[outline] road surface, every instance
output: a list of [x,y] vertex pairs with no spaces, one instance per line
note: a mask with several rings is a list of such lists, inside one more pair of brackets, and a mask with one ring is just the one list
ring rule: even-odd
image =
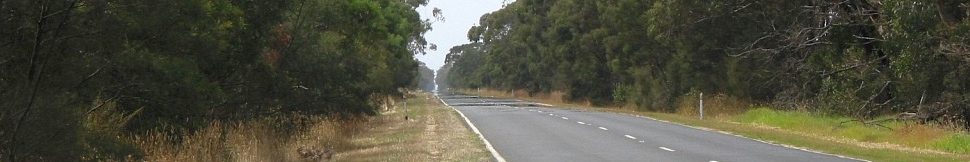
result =
[[760,162],[764,161],[807,162],[818,162],[861,161],[830,155],[817,153],[770,144],[750,139],[697,129],[638,116],[564,108],[549,107],[542,104],[521,101],[517,100],[463,95],[448,95],[442,94],[438,97],[448,105],[459,111],[483,137],[499,157],[495,159],[516,162],[615,161],[714,162]]

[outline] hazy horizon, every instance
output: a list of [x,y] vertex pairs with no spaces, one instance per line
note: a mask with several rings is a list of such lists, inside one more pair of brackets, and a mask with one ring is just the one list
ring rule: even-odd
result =
[[467,32],[470,27],[478,24],[479,19],[483,14],[493,12],[502,8],[503,0],[430,0],[428,5],[417,9],[422,16],[422,19],[434,19],[431,15],[432,9],[436,7],[442,10],[445,20],[432,23],[432,30],[425,34],[428,43],[437,45],[437,50],[433,51],[429,51],[424,55],[419,54],[414,57],[427,65],[430,69],[436,70],[443,66],[445,57],[451,47],[471,42],[467,38]]

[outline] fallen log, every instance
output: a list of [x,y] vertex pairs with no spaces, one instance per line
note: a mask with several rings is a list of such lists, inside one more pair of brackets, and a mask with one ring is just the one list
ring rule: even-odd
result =
[[882,125],[883,122],[891,120],[895,120],[895,118],[888,118],[886,119],[874,120],[866,121],[855,119],[840,122],[838,126],[834,128],[833,129],[833,130],[843,127],[843,124],[848,123],[854,122],[858,122],[866,126],[877,126],[891,130],[893,130],[893,129],[886,126]]
[[900,113],[890,118],[881,119],[873,120],[866,121],[858,119],[854,119],[840,122],[836,128],[843,127],[843,124],[848,123],[854,122],[858,122],[866,126],[879,126],[891,130],[893,129],[881,124],[888,121],[915,121],[921,124],[925,124],[928,122],[933,121],[940,122],[940,118],[944,117],[946,114],[946,109],[942,109],[929,113],[907,112]]

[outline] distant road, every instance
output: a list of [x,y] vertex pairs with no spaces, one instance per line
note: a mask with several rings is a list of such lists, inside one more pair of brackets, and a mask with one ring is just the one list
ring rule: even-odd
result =
[[647,161],[670,162],[767,162],[775,161],[794,162],[825,162],[860,161],[774,145],[735,136],[701,130],[642,117],[612,113],[588,111],[576,109],[546,107],[540,104],[510,99],[491,98],[463,95],[439,95],[443,102],[459,111],[468,118],[503,159],[514,162],[554,162],[577,161],[583,162],[602,161]]

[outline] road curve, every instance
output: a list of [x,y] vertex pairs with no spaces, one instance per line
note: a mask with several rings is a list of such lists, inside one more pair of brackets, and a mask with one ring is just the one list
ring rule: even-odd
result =
[[438,97],[446,104],[454,108],[465,116],[469,121],[493,147],[500,159],[516,162],[520,161],[539,162],[588,161],[672,161],[695,162],[739,162],[762,161],[813,162],[824,161],[828,162],[855,161],[859,160],[812,152],[775,145],[745,138],[697,129],[638,116],[564,108],[549,107],[541,104],[508,99],[461,95],[446,95],[442,94]]

